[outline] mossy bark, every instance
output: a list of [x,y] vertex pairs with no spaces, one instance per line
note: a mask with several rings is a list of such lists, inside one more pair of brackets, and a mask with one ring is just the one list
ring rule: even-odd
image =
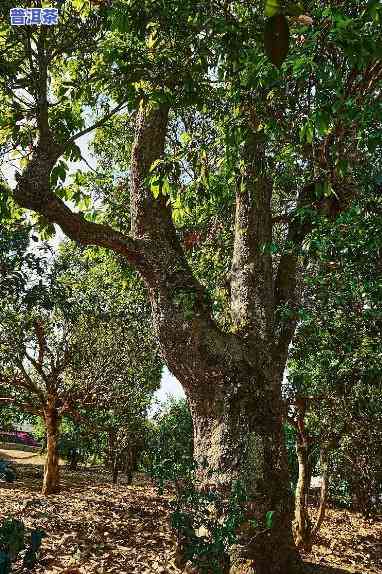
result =
[[[290,489],[286,455],[283,439],[281,397],[273,389],[256,389],[250,381],[240,383],[232,393],[231,386],[223,385],[215,395],[215,402],[200,401],[191,397],[190,401],[194,424],[195,457],[200,462],[207,459],[208,467],[199,469],[199,480],[202,487],[212,483],[223,495],[227,495],[235,481],[239,480],[246,490],[245,518],[237,533],[237,542],[231,549],[229,555],[229,574],[301,574],[301,561],[293,539],[291,524],[293,502]],[[265,517],[272,511],[271,526]]]

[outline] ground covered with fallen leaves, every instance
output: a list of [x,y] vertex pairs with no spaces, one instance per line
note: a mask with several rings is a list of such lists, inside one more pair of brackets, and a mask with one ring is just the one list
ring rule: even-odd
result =
[[[166,574],[180,574],[174,563],[174,546],[169,524],[169,496],[159,496],[155,487],[142,476],[137,476],[132,486],[124,485],[123,478],[118,486],[110,485],[110,475],[103,470],[91,468],[72,472],[62,467],[62,490],[61,494],[44,497],[39,493],[42,476],[42,458],[35,454],[20,460],[20,453],[16,454],[11,463],[16,463],[18,478],[13,484],[0,483],[0,518],[10,515],[23,520],[28,528],[43,528],[47,534],[43,541],[40,564],[34,569],[35,574]],[[327,520],[320,533],[320,537],[311,554],[304,555],[307,573],[326,574],[380,574],[382,570],[382,520],[366,520],[349,511],[329,509]],[[10,453],[0,450],[0,458],[11,458]]]

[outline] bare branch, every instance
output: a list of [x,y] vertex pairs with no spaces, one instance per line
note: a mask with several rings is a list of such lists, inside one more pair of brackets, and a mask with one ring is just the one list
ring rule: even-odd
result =
[[14,379],[8,382],[10,383],[8,384],[20,386],[24,387],[27,391],[31,392],[37,396],[42,404],[44,403],[45,399],[43,392],[33,380],[27,372],[21,360],[16,362],[18,367],[22,373],[24,379]]
[[32,413],[37,415],[41,414],[41,411],[36,407],[31,404],[27,403],[19,403],[17,399],[18,398],[10,397],[0,397],[0,404],[7,404],[12,405],[21,410]]
[[115,115],[124,108],[128,103],[124,102],[118,105],[112,110],[102,118],[93,124],[67,139],[62,146],[65,148],[72,143],[77,139],[104,125],[109,119]]
[[47,346],[46,343],[46,339],[45,335],[44,328],[42,321],[36,321],[38,320],[34,321],[34,328],[36,336],[38,343],[39,350],[38,357],[38,362],[41,366],[42,367],[43,365],[44,357]]

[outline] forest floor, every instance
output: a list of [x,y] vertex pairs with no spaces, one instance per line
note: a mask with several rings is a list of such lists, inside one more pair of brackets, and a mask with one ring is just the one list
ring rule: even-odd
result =
[[[43,459],[33,458],[33,463],[19,460],[11,454],[0,450],[0,458],[11,458],[19,476],[13,484],[0,483],[0,520],[9,514],[24,521],[27,527],[44,529],[47,535],[43,540],[41,559],[34,572],[38,574],[180,574],[174,563],[174,547],[169,525],[169,496],[159,496],[156,489],[142,477],[138,476],[131,487],[123,483],[123,478],[118,486],[110,485],[110,474],[98,469],[84,469],[74,472],[62,468],[62,490],[60,494],[43,497],[40,493]],[[329,509],[327,519],[320,533],[320,537],[311,554],[304,555],[307,573],[324,574],[380,574],[382,570],[382,520],[366,520],[354,513],[345,510]]]

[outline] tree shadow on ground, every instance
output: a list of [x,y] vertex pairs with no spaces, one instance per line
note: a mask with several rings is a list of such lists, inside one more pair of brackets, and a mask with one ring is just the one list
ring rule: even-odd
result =
[[[341,568],[338,568],[325,565],[320,565],[307,562],[304,562],[306,574],[349,574],[349,571]],[[352,574],[362,574],[361,570],[356,572],[352,571]]]
[[[112,487],[112,481],[111,472],[104,470],[100,470],[99,467],[84,467],[80,466],[78,470],[72,471],[64,465],[60,466],[60,493],[82,491],[85,484],[92,486],[96,485],[109,487]],[[19,463],[12,459],[8,459],[16,473],[16,479],[13,483],[0,482],[0,485],[3,490],[12,490],[16,489],[26,493],[29,492],[40,493],[43,479],[43,464],[33,464]],[[118,481],[118,485],[113,488],[126,488],[128,484],[125,476],[121,474]],[[139,486],[147,483],[139,475],[135,477],[133,482],[134,486]]]

